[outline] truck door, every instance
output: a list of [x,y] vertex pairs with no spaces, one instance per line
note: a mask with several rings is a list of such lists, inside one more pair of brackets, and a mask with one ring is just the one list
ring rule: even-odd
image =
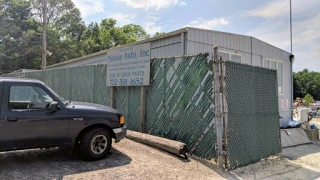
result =
[[25,84],[21,83],[12,83],[6,82],[3,91],[4,97],[3,95],[1,112],[3,119],[0,120],[0,149],[15,149],[48,146],[61,145],[65,143],[66,138],[69,126],[69,117],[68,110],[64,108],[63,104],[60,105],[60,110],[56,112],[52,113],[50,107],[52,101],[57,101],[56,97],[43,85],[39,83],[30,84],[30,83]]

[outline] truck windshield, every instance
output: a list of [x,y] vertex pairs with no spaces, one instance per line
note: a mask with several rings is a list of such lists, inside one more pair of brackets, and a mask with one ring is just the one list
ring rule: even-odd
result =
[[49,90],[60,100],[63,104],[68,105],[70,104],[69,100],[66,100],[61,96],[53,90],[52,89],[48,87]]

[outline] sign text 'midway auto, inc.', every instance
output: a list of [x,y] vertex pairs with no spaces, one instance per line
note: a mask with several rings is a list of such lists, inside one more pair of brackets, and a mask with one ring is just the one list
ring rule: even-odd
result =
[[121,48],[113,50],[108,51],[107,58],[107,86],[136,86],[149,85],[150,73],[150,43],[128,47]]

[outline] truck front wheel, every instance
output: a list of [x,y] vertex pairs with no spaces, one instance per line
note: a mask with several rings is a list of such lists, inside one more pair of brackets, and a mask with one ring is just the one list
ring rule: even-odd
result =
[[98,160],[103,158],[110,151],[112,140],[110,132],[109,133],[107,129],[101,128],[97,128],[88,131],[82,136],[80,144],[80,152],[82,157],[87,160]]

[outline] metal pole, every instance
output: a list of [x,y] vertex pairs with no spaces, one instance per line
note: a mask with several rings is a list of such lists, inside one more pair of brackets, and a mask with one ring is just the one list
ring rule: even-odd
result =
[[[227,109],[226,104],[225,79],[225,65],[222,61],[222,59],[220,56],[220,68],[221,72],[220,85],[221,92],[222,110],[223,128],[223,151],[226,152],[227,146]],[[225,167],[228,167],[227,163],[228,163],[226,154],[224,154],[224,161]]]
[[292,53],[292,9],[291,0],[290,1],[290,32],[291,46],[291,55]]
[[[291,79],[291,101],[290,99],[291,104],[290,107],[291,105],[291,119],[293,119],[293,108],[292,106],[294,97],[293,96],[293,67],[292,69],[293,64],[293,60],[291,58],[290,61],[290,69],[291,77],[290,75]],[[292,5],[291,0],[290,1],[290,32],[291,48],[291,56],[293,52],[292,47]]]
[[41,68],[44,69],[46,69],[46,18],[47,18],[46,14],[47,4],[47,0],[43,0],[43,23],[42,38],[42,64]]
[[140,120],[140,128],[142,129],[139,131],[143,133],[144,132],[145,116],[145,104],[146,92],[146,88],[145,86],[141,86],[141,98],[140,96],[141,100],[140,98],[141,105]]
[[223,146],[222,142],[223,140],[223,129],[221,119],[221,108],[220,93],[221,95],[220,88],[220,76],[218,56],[218,48],[216,45],[214,48],[214,61],[213,65],[214,71],[214,95],[215,105],[214,103],[215,109],[215,129],[217,140],[217,148],[218,160],[218,164],[220,168],[224,168],[223,164]]

